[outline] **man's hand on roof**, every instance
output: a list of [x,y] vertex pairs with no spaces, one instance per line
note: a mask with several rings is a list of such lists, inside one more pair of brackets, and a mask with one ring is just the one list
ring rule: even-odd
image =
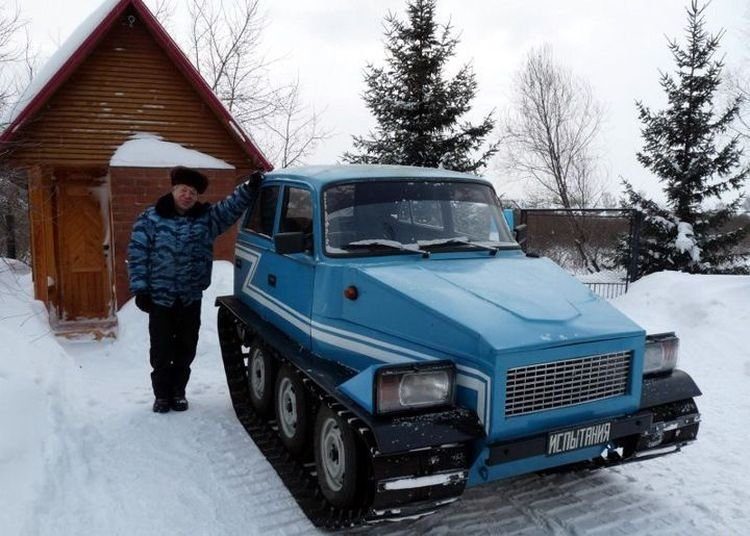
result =
[[247,177],[245,181],[240,186],[250,193],[256,192],[264,178],[265,174],[261,171],[255,171]]

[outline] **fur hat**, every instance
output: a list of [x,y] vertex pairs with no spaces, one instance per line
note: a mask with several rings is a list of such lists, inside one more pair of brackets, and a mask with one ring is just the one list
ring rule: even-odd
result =
[[170,171],[171,183],[174,186],[180,184],[184,184],[193,187],[200,194],[204,193],[208,185],[208,178],[203,174],[193,169],[182,166],[176,166]]

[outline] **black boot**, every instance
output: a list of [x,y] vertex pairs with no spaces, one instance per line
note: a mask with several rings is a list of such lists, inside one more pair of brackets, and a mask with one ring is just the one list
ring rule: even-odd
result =
[[188,408],[188,403],[187,399],[183,396],[179,397],[173,397],[170,401],[170,409],[177,411],[186,411]]
[[166,413],[170,411],[170,400],[165,398],[155,398],[152,409],[156,413]]

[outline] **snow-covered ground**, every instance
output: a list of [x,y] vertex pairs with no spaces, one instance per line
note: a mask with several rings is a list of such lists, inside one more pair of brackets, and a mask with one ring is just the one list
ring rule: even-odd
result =
[[[216,263],[214,281],[205,298],[200,344],[188,393],[191,405],[189,412],[154,415],[150,410],[152,399],[148,377],[146,316],[129,303],[119,313],[120,335],[116,342],[60,342],[51,335],[43,306],[31,299],[31,280],[26,267],[0,262],[0,535],[203,535],[304,534],[316,532],[234,417],[224,380],[218,349],[213,298],[231,290],[231,264]],[[485,534],[750,534],[750,458],[742,451],[750,437],[750,346],[747,341],[750,312],[750,276],[696,276],[663,272],[643,279],[613,303],[651,331],[676,330],[681,338],[681,366],[695,378],[705,394],[698,401],[704,419],[698,441],[677,456],[600,471],[527,476],[468,490],[462,500],[433,516],[414,522],[365,529],[374,533]]]

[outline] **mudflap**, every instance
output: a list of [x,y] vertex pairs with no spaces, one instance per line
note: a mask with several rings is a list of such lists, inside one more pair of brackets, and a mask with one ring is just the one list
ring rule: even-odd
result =
[[[261,337],[274,350],[276,359],[294,365],[295,360],[289,358],[283,343],[261,323],[244,311],[241,302],[231,297],[218,298],[218,328],[223,361],[233,407],[240,422],[276,471],[305,514],[314,525],[331,531],[363,524],[419,517],[433,513],[440,508],[457,500],[464,490],[468,479],[469,461],[469,440],[477,433],[471,425],[472,433],[466,433],[466,425],[454,435],[462,441],[450,441],[446,435],[446,442],[395,452],[379,444],[378,438],[391,435],[383,432],[396,425],[403,432],[405,423],[375,422],[345,401],[333,396],[325,382],[336,377],[338,372],[330,370],[316,376],[309,374],[310,367],[294,367],[308,390],[316,412],[324,403],[345,420],[355,432],[364,461],[361,465],[363,489],[358,490],[359,500],[356,507],[342,508],[331,505],[324,497],[318,484],[315,468],[309,456],[295,457],[286,450],[274,427],[274,421],[268,421],[256,414],[251,404],[243,345],[252,337]],[[476,420],[476,415],[466,410],[454,410],[444,415],[436,415],[435,420],[442,423],[444,435],[447,423]],[[427,431],[422,418],[420,438]]]

